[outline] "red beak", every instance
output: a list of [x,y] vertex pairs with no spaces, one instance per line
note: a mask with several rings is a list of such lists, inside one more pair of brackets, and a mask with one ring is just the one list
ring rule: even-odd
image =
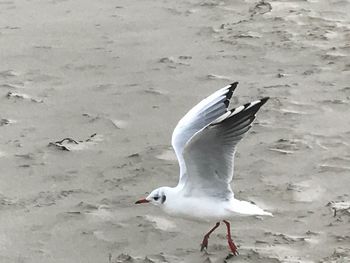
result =
[[134,203],[136,204],[149,203],[149,201],[145,199],[141,199],[137,201]]

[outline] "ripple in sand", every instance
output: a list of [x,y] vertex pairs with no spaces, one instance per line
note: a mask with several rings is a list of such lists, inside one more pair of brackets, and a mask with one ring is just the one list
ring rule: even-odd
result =
[[287,244],[299,242],[303,242],[306,241],[307,237],[305,236],[294,236],[281,233],[264,232],[266,233],[263,233],[267,236],[271,236],[274,237],[274,243],[277,244]]
[[327,164],[324,164],[320,165],[321,172],[326,172],[330,171],[335,172],[346,172],[350,171],[350,167],[348,166],[338,166]]
[[166,150],[160,154],[156,156],[156,158],[161,160],[172,161],[176,162],[177,160],[177,158],[173,150],[169,149],[167,150]]
[[126,128],[128,123],[126,121],[122,120],[118,120],[114,119],[115,120],[111,120],[111,121],[115,127],[119,129],[123,129]]
[[341,263],[350,262],[350,248],[337,247],[334,251],[330,256],[323,259],[318,262],[322,263]]
[[291,139],[293,140],[285,139],[279,139],[279,140],[275,142],[273,147],[269,148],[270,151],[273,151],[278,152],[282,154],[292,154],[297,151],[301,150],[312,149],[312,148],[305,140],[297,139]]
[[5,126],[11,124],[9,123],[14,123],[14,121],[8,119],[2,118],[4,119],[0,119],[0,126]]
[[230,77],[221,75],[213,74],[209,74],[205,77],[209,80],[218,80],[216,79],[222,80],[226,80],[230,81],[233,79]]
[[15,208],[19,208],[24,206],[24,205],[23,201],[17,199],[13,199],[5,196],[1,194],[0,195],[0,208],[1,210]]
[[[258,249],[260,250],[260,254],[265,256],[269,256],[268,259],[273,259],[273,261],[254,261],[256,262],[260,262],[289,263],[314,263],[314,261],[304,259],[299,255],[298,250],[291,247],[287,241],[286,244],[280,245],[282,244],[276,244],[272,246],[266,246],[262,248]],[[273,254],[273,258],[269,258],[272,256]]]
[[275,148],[269,148],[270,151],[279,152],[277,153],[286,154],[292,154],[295,152],[293,151],[286,150]]
[[314,137],[319,138],[315,140],[316,144],[321,148],[325,150],[329,150],[331,148],[337,148],[339,149],[341,147],[349,147],[349,143],[348,143],[344,141],[345,139],[341,136],[327,136],[316,134],[310,134]]
[[143,92],[148,93],[146,94],[157,95],[164,95],[164,93],[160,91],[153,88],[151,88],[143,90]]
[[126,127],[127,126],[127,122],[123,120],[111,119],[107,117],[96,115],[91,114],[87,113],[83,113],[82,116],[87,117],[85,118],[89,119],[89,122],[104,121],[106,121],[107,119],[108,124],[112,123],[114,127],[118,129],[121,129]]
[[350,201],[332,201],[327,204],[334,212],[334,216],[341,214],[342,215],[349,215],[350,217]]
[[300,111],[292,109],[285,109],[281,108],[280,111],[281,112],[285,114],[300,115],[305,115],[309,114],[309,113],[302,111]]
[[164,57],[160,59],[159,60],[160,63],[162,63],[166,64],[170,67],[174,68],[176,64],[177,65],[182,65],[187,66],[191,65],[187,62],[183,62],[189,60],[193,57],[187,56],[180,56],[176,58],[171,56],[169,57]]
[[320,101],[323,103],[321,104],[332,104],[330,105],[335,104],[348,104],[348,101],[347,101],[340,99],[328,99]]
[[155,227],[156,228],[163,231],[168,231],[176,228],[176,225],[171,221],[165,218],[148,215],[146,215],[145,218],[148,221],[152,223],[154,223]]
[[[93,231],[93,234],[97,239],[108,242],[112,242],[115,241],[115,237],[109,237],[107,232],[106,234],[104,231],[96,230],[97,231]],[[127,262],[134,262],[132,261],[124,261]],[[119,262],[118,260],[117,262]]]
[[234,38],[253,38],[257,39],[262,37],[262,35],[260,33],[251,31],[247,31],[245,32],[239,32],[238,34],[234,35]]
[[311,202],[320,198],[325,191],[323,188],[315,184],[315,182],[309,181],[304,181],[302,182],[296,183],[292,183],[287,186],[287,191],[292,191],[293,195],[293,199],[296,201],[303,202]]
[[320,112],[320,108],[308,103],[304,103],[304,102],[290,100],[290,101],[287,102],[289,110],[286,111],[297,113],[295,114],[316,114]]
[[0,84],[0,87],[8,89],[22,89],[23,87],[23,85],[10,84],[6,83],[4,84]]
[[3,70],[5,71],[0,71],[0,77],[6,78],[13,77],[17,77],[19,75],[16,71],[12,70]]
[[76,205],[76,208],[85,212],[88,211],[96,210],[102,207],[100,206],[99,206],[88,203],[82,201]]
[[176,263],[177,262],[184,262],[183,259],[178,258],[173,256],[165,255],[162,253],[153,255],[149,255],[144,257],[135,257],[125,253],[121,253],[123,254],[120,254],[114,259],[110,253],[109,258],[109,262],[112,263],[157,263],[172,262]]
[[213,7],[218,6],[223,4],[221,0],[205,0],[203,1],[198,5],[208,7]]
[[8,92],[6,96],[8,98],[24,99],[30,99],[32,98],[28,95],[23,93],[9,92]]
[[347,53],[339,51],[332,51],[334,50],[327,52],[325,56],[323,57],[326,59],[331,59],[336,60],[338,58],[345,58],[349,56]]
[[257,2],[259,3],[253,4],[255,5],[249,8],[249,12],[251,16],[252,17],[258,15],[262,15],[266,13],[271,12],[272,8],[272,5],[268,2],[262,1]]
[[99,142],[103,141],[103,136],[101,135],[94,134],[89,137],[89,138],[85,140],[77,141],[71,138],[65,138],[60,141],[52,142],[50,142],[48,146],[53,146],[57,148],[58,149],[66,151],[78,151],[87,149],[92,146],[97,144]]
[[328,171],[335,172],[346,172],[350,171],[350,166],[348,165],[350,161],[350,159],[349,158],[341,157],[331,157],[324,160],[323,159],[324,163],[319,166],[321,172],[330,172]]
[[32,198],[25,201],[27,206],[28,205],[34,205],[34,207],[42,207],[55,205],[57,201],[67,198],[68,196],[84,192],[82,189],[71,189],[71,190],[51,191],[42,191],[38,193]]
[[13,92],[8,92],[6,96],[9,99],[14,99],[29,100],[33,102],[40,103],[44,102],[43,101],[43,100],[36,99],[28,95],[23,93]]
[[85,213],[90,215],[94,217],[92,219],[96,221],[111,221],[115,220],[115,215],[110,211],[108,206],[104,205],[100,205],[97,209],[90,209],[90,211],[85,211]]
[[279,84],[275,85],[271,85],[262,87],[265,89],[289,89],[290,87],[291,86],[287,84],[281,85],[283,84]]

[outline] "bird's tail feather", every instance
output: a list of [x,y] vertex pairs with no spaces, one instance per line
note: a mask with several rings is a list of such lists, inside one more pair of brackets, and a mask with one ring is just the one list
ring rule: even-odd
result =
[[256,205],[246,201],[242,201],[235,199],[233,199],[229,208],[228,209],[232,212],[237,213],[243,215],[260,215],[273,216],[272,213],[268,212],[265,211]]

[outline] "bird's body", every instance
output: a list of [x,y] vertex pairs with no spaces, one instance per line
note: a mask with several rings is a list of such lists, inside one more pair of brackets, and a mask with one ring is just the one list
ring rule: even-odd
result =
[[228,218],[227,216],[231,214],[228,209],[230,206],[230,201],[213,198],[209,198],[205,196],[201,197],[185,196],[181,190],[177,187],[173,188],[168,188],[166,193],[168,202],[165,202],[161,208],[167,213],[174,216],[199,221],[205,221],[210,222]]
[[159,206],[168,214],[177,217],[179,217],[197,221],[211,222],[215,222],[226,219],[227,220],[235,216],[262,215],[271,215],[271,213],[266,212],[254,204],[246,201],[242,201],[238,200],[233,197],[227,199],[223,199],[219,197],[197,196],[193,196],[185,195],[181,187],[178,186],[173,188],[165,187],[162,189],[166,195],[166,200],[163,205]]
[[233,178],[234,158],[236,146],[250,128],[257,112],[268,99],[267,97],[238,107],[232,110],[228,109],[231,97],[238,83],[236,82],[219,90],[200,102],[187,113],[179,122],[174,130],[172,137],[172,144],[179,162],[180,170],[179,184],[175,187],[161,187],[154,190],[147,197],[136,202],[137,204],[149,202],[160,207],[168,214],[198,221],[217,222],[214,228],[205,235],[202,243],[201,250],[207,248],[209,236],[219,225],[221,220],[226,224],[228,233],[228,243],[233,254],[237,255],[237,248],[231,239],[230,230],[230,224],[227,220],[236,215],[272,215],[252,203],[235,199],[230,184]]

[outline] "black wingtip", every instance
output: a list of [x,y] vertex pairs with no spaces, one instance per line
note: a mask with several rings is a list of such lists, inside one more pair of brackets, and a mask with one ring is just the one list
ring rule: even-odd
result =
[[[261,99],[260,99],[258,103],[254,105],[259,105],[259,108],[265,104],[270,97],[265,97]],[[245,109],[246,108],[247,108],[251,106],[252,104],[252,102],[248,102],[250,103],[247,103],[243,105]]]
[[229,102],[238,84],[238,82],[233,82],[235,83],[230,84],[228,88],[229,91],[228,92],[226,95],[226,100],[224,101],[226,108],[229,106]]
[[237,87],[239,83],[240,82],[235,82],[233,83],[232,83],[228,86],[230,86],[229,89],[228,98],[231,98],[234,91]]
[[236,81],[236,82],[231,83],[230,86],[236,88],[239,83],[239,82]]
[[263,105],[271,98],[269,97],[265,97],[261,99],[260,98],[261,104],[262,105]]

